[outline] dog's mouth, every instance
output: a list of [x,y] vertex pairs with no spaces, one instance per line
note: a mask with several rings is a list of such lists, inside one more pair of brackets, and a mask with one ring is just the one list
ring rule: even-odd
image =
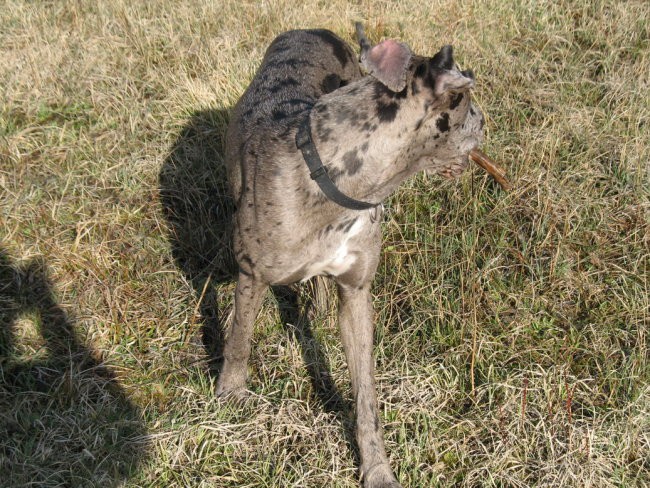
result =
[[465,139],[461,145],[464,150],[462,154],[453,160],[443,162],[435,167],[434,171],[445,179],[451,179],[459,177],[467,168],[472,157],[470,156],[479,148],[480,141],[474,137],[470,137]]
[[512,187],[510,183],[507,179],[505,170],[495,163],[491,158],[481,151],[478,147],[474,147],[469,153],[465,155],[459,160],[445,163],[433,165],[424,171],[428,174],[436,173],[446,179],[451,179],[460,176],[468,166],[470,160],[486,171],[505,191],[509,191]]
[[445,179],[453,179],[458,177],[462,175],[462,174],[469,165],[469,154],[463,156],[460,160],[451,162],[445,165],[440,169],[436,172]]
[[429,167],[424,170],[428,175],[435,174],[447,179],[453,179],[462,175],[469,165],[470,157],[470,151],[469,151],[454,159],[450,160],[437,160],[435,159],[431,161]]

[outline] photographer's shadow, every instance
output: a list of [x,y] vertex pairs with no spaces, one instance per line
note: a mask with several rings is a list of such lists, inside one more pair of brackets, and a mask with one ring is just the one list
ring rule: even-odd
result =
[[92,486],[103,487],[120,486],[132,476],[144,456],[146,433],[139,409],[131,403],[111,372],[79,338],[72,321],[56,301],[46,265],[40,258],[21,263],[12,259],[0,247],[0,478],[2,486]]

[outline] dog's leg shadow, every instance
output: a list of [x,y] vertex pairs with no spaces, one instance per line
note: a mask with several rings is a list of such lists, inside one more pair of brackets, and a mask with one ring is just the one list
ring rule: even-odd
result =
[[352,402],[342,396],[331,374],[330,365],[321,345],[314,336],[309,313],[313,305],[311,298],[303,302],[300,298],[300,293],[296,287],[282,286],[273,286],[271,290],[278,304],[281,319],[290,338],[294,340],[299,344],[303,360],[311,381],[314,398],[321,405],[325,412],[334,413],[342,425],[346,441],[353,455],[356,465],[360,462],[358,447],[355,436],[355,422],[351,414],[354,408]]
[[[162,213],[166,221],[171,252],[176,265],[191,285],[199,304],[200,320],[202,324],[200,341],[207,353],[208,372],[214,379],[218,378],[222,365],[225,334],[231,309],[229,302],[220,291],[234,282],[238,270],[232,248],[232,224],[234,204],[228,189],[225,162],[225,134],[229,119],[229,107],[197,110],[180,130],[160,170],[159,179],[159,195]],[[202,351],[199,357],[205,357]]]

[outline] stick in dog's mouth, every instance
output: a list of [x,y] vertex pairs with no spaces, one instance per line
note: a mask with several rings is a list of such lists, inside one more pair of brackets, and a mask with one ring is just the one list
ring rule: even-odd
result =
[[474,149],[470,152],[469,156],[471,160],[480,166],[492,176],[503,189],[507,191],[511,189],[511,186],[505,177],[506,174],[504,170],[495,164],[488,156],[478,149]]

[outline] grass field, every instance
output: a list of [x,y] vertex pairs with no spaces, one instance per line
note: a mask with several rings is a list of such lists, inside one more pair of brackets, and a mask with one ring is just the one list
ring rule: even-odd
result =
[[358,487],[349,380],[335,322],[335,301],[332,286],[310,300],[310,285],[298,289],[299,301],[288,292],[268,296],[257,323],[250,372],[251,398],[239,406],[215,399],[216,361],[232,301],[231,258],[224,223],[232,206],[225,192],[222,153],[228,112],[250,80],[269,42],[281,31],[301,27],[327,27],[353,43],[353,21],[364,20],[369,38],[399,37],[420,54],[434,54],[442,44],[453,43],[458,62],[478,75],[475,97],[487,117],[485,151],[506,168],[515,191],[505,193],[477,167],[453,182],[421,175],[405,183],[387,202],[382,260],[375,286],[377,376],[381,410],[392,464],[404,487],[650,487],[650,295],[650,4],[646,1],[484,1],[320,2],[305,5],[287,1],[72,1],[24,2],[4,0],[0,10],[0,486],[155,487]]

